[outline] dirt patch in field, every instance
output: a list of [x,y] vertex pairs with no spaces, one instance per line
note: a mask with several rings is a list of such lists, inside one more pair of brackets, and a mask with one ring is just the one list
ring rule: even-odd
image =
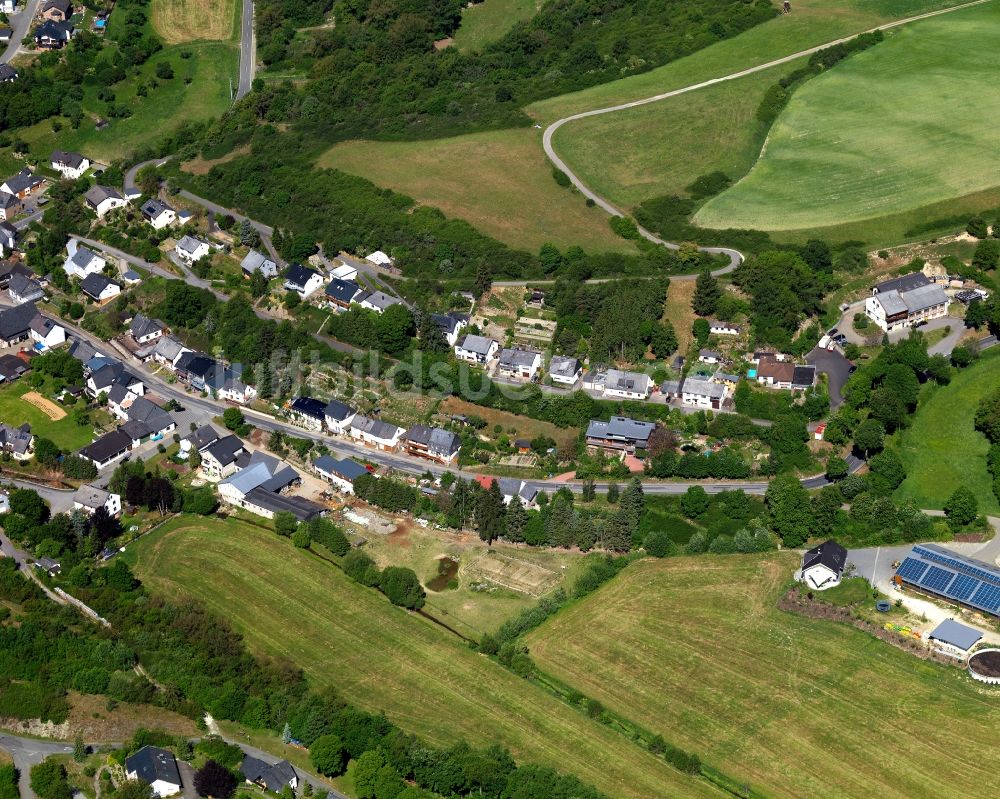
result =
[[250,149],[249,145],[243,145],[234,149],[220,158],[212,159],[205,159],[201,157],[197,157],[182,164],[180,168],[184,172],[195,175],[204,175],[208,173],[213,166],[228,162],[249,153]]
[[483,579],[514,591],[534,596],[540,596],[552,588],[560,579],[559,573],[533,563],[492,551],[488,551],[470,563],[468,569],[473,578]]
[[40,410],[44,413],[53,421],[57,421],[63,418],[67,415],[64,409],[52,401],[44,397],[37,392],[31,391],[22,395],[22,399]]
[[68,739],[79,733],[88,741],[124,741],[132,738],[139,728],[155,728],[173,735],[193,736],[198,735],[197,725],[192,719],[164,709],[142,704],[117,703],[108,711],[108,699],[104,696],[79,694],[71,692],[69,698],[71,710],[66,724],[69,728]]

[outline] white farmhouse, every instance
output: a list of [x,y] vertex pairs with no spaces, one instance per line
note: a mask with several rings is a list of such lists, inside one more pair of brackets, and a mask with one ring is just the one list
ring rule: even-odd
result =
[[801,571],[801,580],[812,590],[825,590],[839,584],[846,564],[847,556],[847,549],[831,539],[807,551],[803,556]]

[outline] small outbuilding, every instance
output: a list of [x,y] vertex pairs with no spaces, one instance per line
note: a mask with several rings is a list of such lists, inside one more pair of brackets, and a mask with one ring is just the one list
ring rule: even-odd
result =
[[825,590],[839,584],[846,564],[848,550],[830,538],[823,543],[807,551],[803,556],[800,579],[812,590]]
[[928,635],[928,639],[941,653],[960,659],[966,658],[971,650],[983,637],[980,631],[960,623],[952,619],[945,619]]

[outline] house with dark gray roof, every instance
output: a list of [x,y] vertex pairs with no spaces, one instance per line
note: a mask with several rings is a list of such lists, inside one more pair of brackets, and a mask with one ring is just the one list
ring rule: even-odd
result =
[[453,463],[457,458],[461,447],[461,438],[453,432],[440,428],[432,428],[426,425],[418,424],[412,426],[403,433],[400,438],[404,451],[408,454],[443,464]]
[[0,185],[0,191],[2,191],[15,196],[22,200],[45,183],[45,179],[34,174],[29,168],[25,167],[13,176],[9,178]]
[[297,263],[291,263],[284,273],[284,287],[286,291],[296,291],[303,300],[317,291],[323,286],[324,278],[319,272]]
[[872,288],[872,295],[865,300],[865,313],[878,327],[887,332],[899,330],[947,315],[949,300],[943,288],[930,280],[920,271],[881,282]]
[[277,512],[290,512],[301,521],[307,521],[325,513],[325,507],[301,497],[288,495],[287,491],[302,481],[299,474],[293,469],[276,458],[260,451],[254,451],[243,468],[221,481],[218,486],[220,497],[229,504],[241,507],[266,518],[273,518]]
[[68,256],[63,265],[63,269],[69,277],[74,277],[82,280],[92,274],[100,274],[108,262],[100,255],[81,243],[76,239],[70,238],[66,246]]
[[[14,275],[19,274],[25,277],[34,279],[36,275],[31,269],[22,262],[17,260],[4,260],[0,262],[0,289],[8,288],[10,282]],[[0,199],[4,196],[10,196],[0,193]]]
[[499,343],[491,338],[469,334],[455,344],[454,350],[456,358],[476,364],[485,364],[496,356],[499,349]]
[[136,343],[143,344],[153,341],[162,336],[166,329],[164,323],[159,320],[151,318],[140,312],[135,314],[130,324],[129,332],[131,336]]
[[325,293],[326,299],[329,306],[335,309],[347,309],[358,294],[362,291],[360,285],[352,280],[335,278],[326,286]]
[[215,359],[203,353],[187,350],[183,350],[174,363],[174,367],[178,380],[189,384],[196,389],[204,391],[207,386],[207,382],[214,372],[216,363]]
[[326,406],[324,410],[325,423],[327,428],[332,432],[339,435],[345,435],[349,430],[352,422],[356,415],[356,411],[344,403],[337,400],[331,400]]
[[124,207],[127,203],[125,198],[116,188],[100,185],[94,185],[84,193],[84,199],[87,205],[101,218],[113,209]]
[[18,304],[37,301],[44,297],[44,291],[39,282],[20,273],[17,273],[11,277],[8,287],[8,293],[13,303]]
[[56,150],[52,152],[51,161],[51,165],[52,169],[62,174],[64,178],[75,180],[82,176],[90,167],[90,161],[84,156],[78,153]]
[[350,432],[351,437],[365,444],[384,451],[393,450],[398,446],[400,436],[404,432],[402,428],[391,423],[365,416],[356,415],[351,423]]
[[221,479],[227,477],[237,471],[237,463],[239,455],[244,452],[243,441],[236,436],[231,434],[214,441],[204,448],[200,449],[202,457],[201,469],[205,476],[212,479]]
[[656,426],[655,423],[635,420],[627,417],[613,416],[608,421],[596,420],[590,420],[586,433],[586,441],[589,446],[633,452],[637,449],[645,449],[648,445],[649,438]]
[[5,346],[11,346],[30,337],[30,325],[37,314],[37,310],[33,302],[27,302],[8,308],[0,309],[0,342]]
[[450,313],[448,314],[432,314],[432,319],[441,331],[450,347],[454,347],[457,343],[460,331],[468,324],[467,318],[463,315]]
[[259,271],[265,278],[270,279],[277,276],[278,272],[277,264],[272,260],[260,252],[251,249],[241,261],[241,268],[246,278]]
[[550,377],[553,383],[571,386],[575,385],[582,375],[582,367],[578,358],[570,356],[553,355],[549,362],[548,371]]
[[121,287],[116,283],[108,279],[102,274],[89,274],[81,281],[80,286],[81,291],[100,305],[108,302],[121,293]]
[[257,785],[262,788],[273,793],[281,793],[285,786],[290,786],[293,791],[297,790],[298,778],[293,766],[285,759],[273,764],[269,764],[262,760],[248,755],[240,766],[240,770],[247,783]]
[[45,21],[35,29],[34,36],[36,47],[40,49],[61,49],[74,37],[75,29],[71,21],[67,20],[61,21],[54,21],[50,19]]
[[847,561],[847,550],[832,538],[807,551],[803,556],[800,574],[800,579],[812,590],[825,590],[839,584]]
[[[6,64],[0,64],[0,83],[5,83],[14,82],[18,77],[18,73],[16,69],[5,63]],[[8,35],[7,41],[9,41],[9,33]]]
[[289,406],[288,412],[291,419],[308,429],[316,431],[322,430],[325,424],[325,414],[327,403],[308,396],[301,396],[293,400]]
[[501,350],[497,367],[497,374],[504,377],[523,380],[532,380],[537,374],[541,366],[542,359],[540,352],[534,350],[518,348],[508,348]]
[[25,361],[15,355],[7,353],[0,356],[0,382],[11,382],[21,377],[29,368]]
[[78,454],[82,457],[93,462],[98,469],[102,469],[131,452],[134,444],[134,439],[124,431],[117,429],[106,434],[94,442],[81,449]]
[[140,208],[140,212],[144,218],[154,229],[159,230],[168,227],[176,222],[177,216],[176,211],[166,203],[154,197],[147,200]]
[[31,455],[31,448],[34,440],[29,423],[25,423],[18,427],[14,427],[0,421],[0,452],[8,454],[16,460],[27,460]]
[[368,473],[367,469],[357,462],[347,458],[337,459],[329,455],[325,455],[313,460],[313,467],[319,476],[326,480],[345,493],[353,493],[354,489],[353,484],[357,478]]
[[177,763],[173,754],[167,750],[152,746],[145,746],[137,752],[126,759],[124,765],[126,777],[131,780],[140,780],[149,784],[152,788],[154,795],[162,798],[179,793],[183,787]]

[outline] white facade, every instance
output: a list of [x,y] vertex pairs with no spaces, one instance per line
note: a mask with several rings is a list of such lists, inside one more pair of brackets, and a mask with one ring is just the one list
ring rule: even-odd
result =
[[639,373],[628,372],[611,369],[606,373],[604,393],[606,397],[641,400],[646,400],[651,392],[652,382],[650,376]]
[[840,583],[840,575],[822,563],[817,563],[802,571],[801,576],[803,582],[808,586],[810,590],[825,590],[834,587]]
[[190,265],[208,255],[210,251],[210,247],[208,243],[196,238],[188,236],[184,236],[175,246],[175,251],[179,258]]
[[324,277],[319,273],[314,273],[301,288],[302,290],[295,289],[303,299],[310,296],[319,290],[324,287]]
[[103,272],[107,262],[104,258],[80,243],[76,239],[70,238],[66,245],[69,256],[62,267],[69,277],[75,277],[81,280],[89,275]]
[[53,322],[44,329],[35,329],[38,327],[33,325],[31,329],[31,336],[32,340],[41,345],[45,350],[65,343],[66,339],[66,330],[59,324]]
[[121,197],[113,197],[109,196],[102,199],[94,208],[96,214],[99,218],[103,218],[109,211],[127,206],[127,201]]
[[81,163],[75,167],[68,164],[58,162],[54,160],[51,163],[52,169],[62,174],[64,178],[75,180],[82,176],[91,166],[91,162],[85,157],[83,157]]
[[[499,343],[491,339],[486,339],[485,351],[467,349],[462,346],[470,337],[468,336],[460,342],[453,348],[456,358],[472,363],[479,364],[483,364],[495,358],[499,349]],[[474,337],[478,340],[483,337]]]

